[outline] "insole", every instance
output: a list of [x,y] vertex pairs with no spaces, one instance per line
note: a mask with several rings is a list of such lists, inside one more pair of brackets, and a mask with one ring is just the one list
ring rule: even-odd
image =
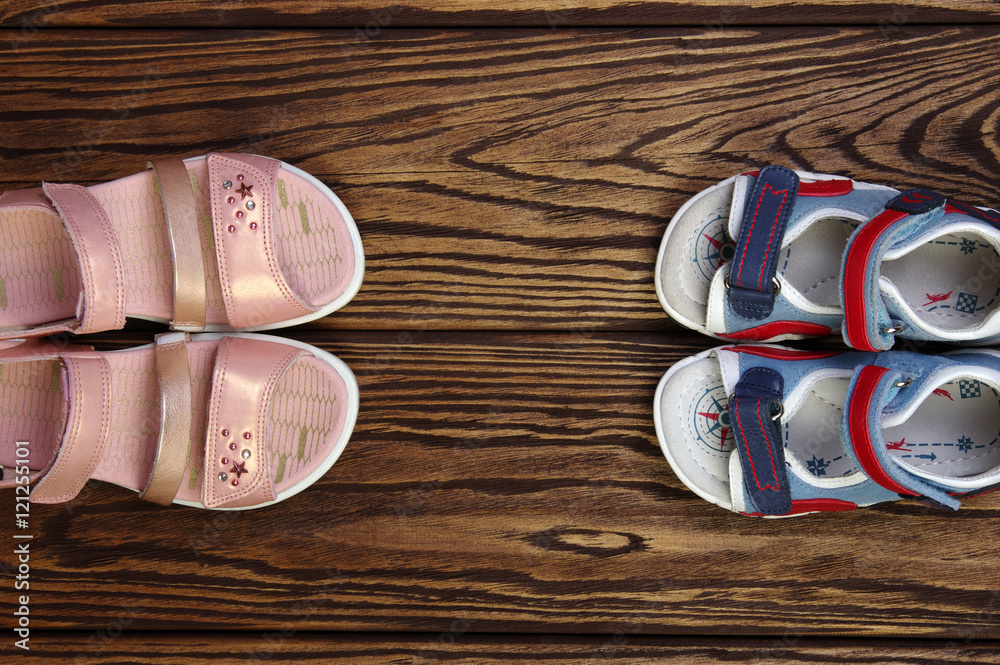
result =
[[0,464],[4,469],[3,480],[11,481],[16,457],[16,442],[28,442],[29,466],[32,471],[37,471],[45,467],[53,458],[65,426],[65,399],[63,391],[62,364],[55,360],[40,360],[27,362],[9,362],[0,364]]
[[975,234],[954,234],[940,237],[919,247],[902,257],[883,262],[882,274],[892,282],[918,317],[939,329],[952,330],[970,328],[980,324],[996,309],[1000,295],[1000,277],[996,273],[998,251],[983,238]]
[[810,301],[821,306],[840,307],[839,280],[843,252],[849,238],[859,224],[855,221],[839,218],[825,218],[813,224],[785,248],[778,270],[784,280]]
[[784,420],[784,444],[788,453],[794,456],[810,474],[818,478],[824,477],[831,478],[847,475],[856,471],[856,467],[844,451],[841,436],[841,425],[843,409],[850,380],[846,378],[830,378],[819,381],[815,384],[796,413]]
[[[271,456],[271,478],[277,493],[306,478],[334,448],[346,420],[347,394],[343,380],[327,363],[312,356],[298,358],[280,379],[272,398],[267,441]],[[147,482],[155,455],[160,425],[159,391],[153,347],[145,347],[106,353],[111,373],[112,405],[108,441],[92,478],[137,490]],[[53,457],[61,439],[65,420],[60,362],[46,360],[0,364],[0,451],[0,461],[7,470],[14,462],[14,441],[30,441],[32,470],[44,468]],[[177,499],[200,502],[204,461],[207,412],[217,341],[195,341],[188,343],[193,405],[191,453]]]
[[944,476],[957,478],[977,475],[993,469],[1000,465],[1000,396],[995,388],[986,383],[971,378],[956,380],[943,385],[935,391],[904,424],[884,430],[884,436],[891,455],[910,466]]
[[[40,211],[16,210],[0,212],[0,247],[4,247],[0,267],[0,328],[25,327],[75,317],[81,286],[77,259],[69,236],[57,216]],[[274,210],[274,243],[281,270],[292,290],[306,303],[318,307],[327,304],[346,289],[354,270],[354,253],[350,233],[335,204],[302,177],[282,167],[279,172]],[[161,199],[153,171],[144,172],[89,188],[108,214],[121,247],[126,277],[126,315],[171,320],[173,303],[173,267]],[[207,165],[203,159],[187,163],[203,229],[203,252],[207,259],[207,323],[226,323],[210,221]]]

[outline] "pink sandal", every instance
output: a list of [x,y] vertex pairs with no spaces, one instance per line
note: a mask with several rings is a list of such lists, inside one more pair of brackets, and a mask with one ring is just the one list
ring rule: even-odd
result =
[[358,229],[346,207],[327,187],[308,174],[279,160],[249,154],[213,153],[205,157],[160,159],[149,163],[150,170],[93,187],[48,183],[39,188],[6,192],[0,198],[0,340],[66,331],[83,334],[123,328],[126,317],[165,322],[182,331],[264,330],[299,324],[325,316],[345,305],[359,290],[364,270],[364,257]]
[[58,503],[74,499],[89,479],[102,480],[140,492],[142,498],[165,506],[171,503],[222,510],[258,508],[284,500],[311,485],[331,467],[345,447],[355,423],[359,400],[356,380],[344,362],[309,344],[262,335],[165,333],[155,344],[121,351],[97,352],[86,346],[63,345],[47,340],[7,341],[0,352],[0,401],[6,413],[0,420],[0,488],[32,483],[31,502]]

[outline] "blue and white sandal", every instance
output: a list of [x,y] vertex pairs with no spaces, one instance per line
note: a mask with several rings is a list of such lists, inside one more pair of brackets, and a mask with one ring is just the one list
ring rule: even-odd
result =
[[728,340],[776,341],[824,336],[842,327],[847,344],[863,350],[890,349],[896,337],[985,345],[1000,338],[1000,212],[953,201],[923,188],[906,192],[840,177],[770,166],[735,176],[697,194],[677,212],[664,234],[655,269],[655,289],[662,305],[677,322],[705,334]]
[[661,449],[680,481],[699,496],[725,509],[746,515],[774,517],[843,510],[907,498],[957,510],[960,499],[1000,488],[1000,352],[966,349],[937,357],[903,352],[808,352],[770,345],[721,346],[678,362],[660,381],[654,401],[654,420]]

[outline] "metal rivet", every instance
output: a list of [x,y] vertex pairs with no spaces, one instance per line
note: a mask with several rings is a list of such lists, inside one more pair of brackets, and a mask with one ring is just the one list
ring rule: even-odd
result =
[[227,429],[222,429],[221,431],[221,435],[224,437],[228,437],[229,435],[229,430]]
[[237,479],[235,479],[231,481],[232,486],[238,486],[239,482]]
[[251,451],[246,449],[244,449],[241,454],[241,456],[245,459],[249,459],[251,456]]
[[894,381],[892,385],[898,388],[903,388],[908,386],[912,384],[915,378],[911,376],[902,380]]
[[236,216],[238,219],[242,219],[244,215],[243,211],[238,211],[236,212]]
[[238,175],[237,176],[237,180],[242,181],[244,178],[245,177],[241,174],[240,174]]
[[227,180],[222,184],[223,188],[229,190],[232,186],[232,182]]
[[255,222],[251,222],[249,226],[251,230],[255,230],[257,227],[257,223]]
[[234,442],[233,442],[229,444],[229,449],[231,450],[235,450],[237,447],[236,443]]
[[227,203],[231,204],[235,203],[235,198],[233,197],[228,197],[227,202]]
[[228,230],[230,233],[234,233],[236,229],[237,228],[233,225],[229,225]]
[[218,474],[218,478],[220,481],[224,481],[228,479],[228,475],[226,473],[222,472]]
[[228,465],[229,461],[230,460],[226,457],[222,457],[224,458],[221,458],[221,463],[224,465]]
[[246,202],[246,208],[249,210],[253,210],[255,207],[255,202],[251,200]]

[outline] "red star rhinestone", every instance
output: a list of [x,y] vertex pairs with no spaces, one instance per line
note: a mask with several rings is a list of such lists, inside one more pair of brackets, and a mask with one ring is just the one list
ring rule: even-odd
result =
[[245,466],[246,462],[241,462],[237,463],[235,461],[232,469],[230,469],[230,473],[235,473],[238,479],[243,473],[247,473]]
[[241,194],[241,200],[245,199],[248,196],[253,197],[252,191],[252,186],[248,186],[244,183],[241,183],[240,189],[235,190]]

